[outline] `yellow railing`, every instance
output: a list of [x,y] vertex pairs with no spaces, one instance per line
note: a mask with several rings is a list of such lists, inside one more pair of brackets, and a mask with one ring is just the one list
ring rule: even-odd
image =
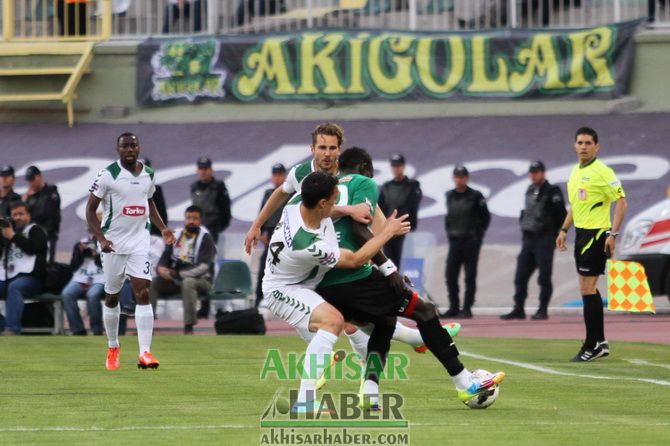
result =
[[109,39],[112,34],[112,0],[93,0],[68,2],[64,0],[2,0],[2,32],[3,42],[60,41],[100,41]]

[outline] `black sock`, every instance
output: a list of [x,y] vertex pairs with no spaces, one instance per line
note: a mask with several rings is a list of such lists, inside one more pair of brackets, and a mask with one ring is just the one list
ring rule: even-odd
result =
[[373,381],[379,384],[379,374],[384,369],[388,353],[390,349],[390,344],[392,336],[395,330],[395,325],[376,324],[370,336],[368,343],[368,356],[366,360],[365,378]]
[[453,340],[447,331],[442,328],[437,317],[435,317],[425,322],[418,322],[417,326],[424,342],[427,347],[446,369],[451,377],[457,375],[465,368],[458,358],[458,351]]
[[593,307],[596,312],[595,323],[595,327],[594,332],[597,338],[596,340],[599,342],[605,340],[604,329],[604,312],[602,302],[602,297],[598,289],[596,289],[597,301],[597,308]]
[[600,334],[603,330],[603,315],[602,302],[599,293],[595,294],[587,295],[582,296],[584,307],[584,319],[586,330],[586,335],[585,346],[589,348],[595,347],[596,343],[600,340]]

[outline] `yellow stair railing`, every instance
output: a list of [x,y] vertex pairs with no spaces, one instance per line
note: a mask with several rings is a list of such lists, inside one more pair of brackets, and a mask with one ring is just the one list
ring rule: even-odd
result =
[[[0,77],[41,76],[69,76],[61,91],[37,92],[18,92],[13,89],[9,92],[0,94],[0,102],[61,101],[66,104],[68,126],[72,127],[74,123],[74,110],[73,103],[77,96],[76,90],[84,74],[88,73],[93,56],[94,43],[110,38],[111,33],[112,7],[111,0],[102,0],[102,13],[100,17],[101,26],[97,27],[96,33],[73,36],[59,36],[55,25],[53,34],[27,35],[23,33],[15,34],[16,13],[14,0],[2,0],[3,40],[0,44]],[[50,58],[62,56],[71,60],[73,56],[79,56],[74,65],[61,63],[46,65],[27,62],[33,57]],[[28,0],[32,6],[35,0]]]

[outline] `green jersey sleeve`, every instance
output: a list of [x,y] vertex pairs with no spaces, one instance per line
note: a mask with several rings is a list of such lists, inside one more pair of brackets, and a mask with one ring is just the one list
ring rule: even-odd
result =
[[350,204],[355,205],[355,204],[364,203],[368,204],[371,208],[373,214],[378,202],[379,191],[377,185],[372,179],[360,176],[356,178],[355,183],[359,184],[353,184],[354,188],[351,198]]

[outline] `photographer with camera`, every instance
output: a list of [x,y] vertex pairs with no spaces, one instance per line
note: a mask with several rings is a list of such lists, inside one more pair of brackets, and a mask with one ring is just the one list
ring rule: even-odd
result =
[[[43,228],[31,222],[31,216],[25,203],[19,201],[11,203],[10,210],[11,220],[0,216],[0,299],[6,299],[6,322],[7,328],[4,335],[19,335],[22,329],[21,325],[24,307],[24,299],[29,299],[41,293],[43,289],[46,272],[47,236]],[[4,329],[5,321],[0,317],[0,331]]]
[[167,295],[181,292],[182,297],[184,314],[184,334],[193,334],[193,328],[197,321],[196,309],[200,293],[207,293],[211,288],[214,269],[214,262],[217,251],[213,237],[201,223],[202,209],[194,205],[188,207],[185,212],[184,228],[175,232],[176,241],[174,246],[168,245],[158,263],[158,277],[152,281],[149,293],[151,302],[154,308],[161,295]]
[[103,335],[102,310],[102,300],[104,296],[104,286],[105,280],[99,250],[92,234],[76,243],[73,248],[70,264],[73,276],[62,292],[64,307],[72,335],[88,335],[80,314],[77,300],[85,297],[90,324],[90,328],[94,335]]

